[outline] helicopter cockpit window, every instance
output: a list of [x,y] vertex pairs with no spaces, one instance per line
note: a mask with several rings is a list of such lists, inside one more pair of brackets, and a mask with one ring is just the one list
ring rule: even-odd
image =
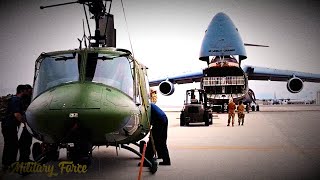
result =
[[49,56],[44,57],[37,65],[38,68],[36,74],[36,78],[34,86],[34,97],[36,97],[40,94],[48,89],[59,85],[63,83],[67,83],[77,81],[79,80],[79,78],[78,61],[75,59],[77,58],[75,53],[71,53],[69,54],[65,54]]
[[105,54],[89,53],[88,56],[86,70],[86,80],[107,85],[116,88],[120,90],[128,95],[133,98],[133,77],[131,68],[130,63],[127,57],[118,57],[110,58]]

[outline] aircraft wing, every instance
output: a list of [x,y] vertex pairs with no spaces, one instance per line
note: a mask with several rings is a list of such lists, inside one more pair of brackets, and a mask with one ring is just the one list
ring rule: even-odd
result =
[[149,81],[149,85],[152,87],[153,86],[157,86],[162,82],[167,80],[174,84],[183,84],[187,83],[200,82],[202,77],[203,77],[203,71],[201,70],[199,71],[193,72],[181,74],[182,75],[171,76],[171,77],[169,76],[165,78],[161,78],[152,80]]
[[262,80],[281,81],[286,81],[294,76],[295,76],[306,82],[313,82],[320,83],[320,74],[317,74],[302,72],[287,70],[274,69],[262,67],[250,66],[244,66],[243,69],[245,73],[247,73],[249,81],[250,80]]

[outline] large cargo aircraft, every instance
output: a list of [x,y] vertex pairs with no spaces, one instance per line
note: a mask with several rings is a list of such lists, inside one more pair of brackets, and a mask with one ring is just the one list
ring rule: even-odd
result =
[[315,74],[296,71],[273,69],[263,67],[247,66],[241,66],[241,62],[247,58],[245,46],[268,47],[264,45],[248,44],[243,42],[238,30],[230,18],[224,13],[220,12],[214,16],[209,25],[204,36],[201,47],[199,60],[206,61],[208,66],[205,69],[172,77],[166,77],[149,81],[150,86],[159,86],[159,90],[162,94],[167,96],[174,93],[174,84],[183,84],[187,83],[200,82],[200,88],[203,88],[206,92],[210,103],[215,106],[220,106],[222,111],[224,106],[228,103],[229,99],[233,98],[236,102],[241,100],[250,105],[251,102],[255,102],[255,97],[254,93],[249,87],[248,80],[260,80],[283,81],[287,81],[287,88],[290,93],[299,93],[303,88],[303,82],[320,82],[320,74]]

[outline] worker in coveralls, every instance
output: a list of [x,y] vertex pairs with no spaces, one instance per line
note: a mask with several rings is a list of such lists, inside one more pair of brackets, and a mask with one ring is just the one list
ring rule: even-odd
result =
[[[151,132],[153,139],[155,148],[158,154],[158,158],[164,159],[163,160],[163,162],[160,162],[159,165],[171,165],[171,163],[167,146],[167,137],[168,123],[168,119],[166,115],[159,107],[152,103],[151,104],[151,123],[152,127]],[[151,141],[149,140],[147,144],[146,153],[145,157],[150,160],[155,156],[153,148]]]
[[230,126],[230,119],[232,119],[232,126],[234,126],[235,111],[236,107],[235,103],[234,103],[232,98],[230,98],[228,106],[228,122],[227,126]]
[[238,112],[238,125],[241,125],[239,124],[243,125],[244,124],[244,120],[245,114],[244,113],[245,107],[242,101],[239,101],[239,104],[237,108]]

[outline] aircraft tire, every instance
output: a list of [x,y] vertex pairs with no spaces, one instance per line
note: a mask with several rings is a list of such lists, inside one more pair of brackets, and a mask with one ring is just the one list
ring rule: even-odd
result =
[[259,105],[256,106],[256,111],[257,111],[261,110],[259,109]]
[[52,152],[50,152],[50,159],[54,161],[58,161],[59,159],[59,150],[52,150]]
[[58,145],[56,144],[45,144],[45,145],[47,148],[47,155],[49,159],[50,160],[54,161],[58,161],[59,157],[59,152]]
[[75,151],[74,147],[72,147],[68,146],[67,149],[67,159],[69,160],[73,160],[74,159],[74,155]]
[[32,155],[34,160],[36,160],[42,153],[41,144],[39,142],[35,142],[32,147]]
[[90,166],[92,157],[92,147],[90,143],[82,142],[80,143],[75,143],[73,149],[73,153],[71,150],[71,160],[76,164],[78,164]]

